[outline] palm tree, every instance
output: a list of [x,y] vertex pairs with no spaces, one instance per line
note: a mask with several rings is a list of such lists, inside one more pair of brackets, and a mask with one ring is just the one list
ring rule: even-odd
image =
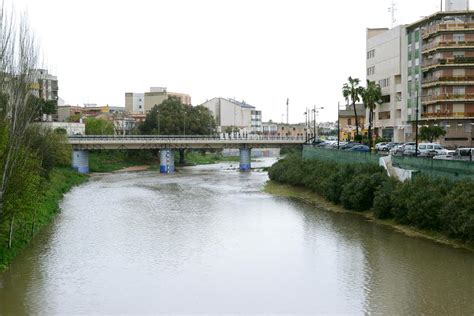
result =
[[360,90],[360,95],[366,109],[369,109],[369,128],[368,132],[369,144],[369,148],[372,149],[372,131],[374,115],[374,111],[377,105],[380,101],[382,96],[381,88],[379,84],[377,84],[373,81],[367,80],[367,87]]
[[355,117],[356,133],[357,137],[359,134],[359,125],[356,107],[356,102],[357,102],[361,101],[359,97],[361,92],[361,87],[359,87],[360,80],[357,78],[348,77],[348,83],[343,84],[342,92],[345,99],[348,104],[351,103],[353,107]]

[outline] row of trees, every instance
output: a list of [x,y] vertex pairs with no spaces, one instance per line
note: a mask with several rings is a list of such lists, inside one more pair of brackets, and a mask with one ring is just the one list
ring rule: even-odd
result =
[[[46,129],[32,123],[43,114],[51,114],[55,112],[55,103],[42,100],[36,97],[31,84],[37,81],[36,74],[33,70],[38,68],[38,47],[25,19],[15,20],[14,15],[7,12],[1,3],[0,8],[0,257],[6,256],[3,250],[11,247],[15,237],[15,228],[24,228],[30,224],[33,232],[36,221],[36,207],[52,169],[60,165],[69,165],[70,155],[70,148],[66,143],[64,134]],[[30,220],[26,226],[26,217]],[[24,236],[20,239],[25,240]]]
[[[372,81],[367,80],[366,87],[360,86],[360,80],[357,78],[348,77],[348,82],[343,85],[342,89],[342,93],[347,103],[352,105],[354,112],[357,138],[359,138],[359,119],[356,107],[356,102],[363,102],[365,109],[369,109],[369,126],[368,131],[369,147],[372,148],[372,135],[374,119],[374,112],[378,104],[382,104],[382,94],[380,85]],[[442,128],[438,126],[423,126],[420,130],[420,139],[432,142],[440,137],[445,135],[446,131]]]
[[356,136],[359,137],[359,123],[357,111],[356,107],[356,103],[362,101],[366,109],[369,109],[369,128],[368,133],[369,143],[369,147],[372,148],[372,133],[374,117],[374,112],[376,108],[377,104],[381,103],[382,94],[380,85],[372,81],[367,80],[366,87],[360,86],[360,80],[357,78],[348,77],[348,82],[344,84],[342,89],[342,93],[347,103],[352,105],[354,111],[356,130]]
[[377,218],[384,219],[393,219],[400,224],[411,225],[423,229],[443,232],[452,237],[474,243],[474,183],[470,181],[453,182],[443,179],[439,179],[417,176],[412,180],[404,182],[388,177],[383,169],[375,165],[369,164],[342,164],[330,161],[320,160],[303,160],[300,153],[291,155],[279,161],[269,169],[269,176],[271,180],[296,186],[303,186],[323,196],[330,201],[336,204],[340,204],[348,210],[361,211],[367,211],[372,210]]

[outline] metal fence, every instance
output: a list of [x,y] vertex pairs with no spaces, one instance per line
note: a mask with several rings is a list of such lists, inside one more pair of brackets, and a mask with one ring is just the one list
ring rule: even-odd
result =
[[312,145],[306,145],[303,149],[303,159],[320,159],[332,161],[340,163],[348,164],[357,163],[366,163],[378,165],[380,157],[376,154],[365,153],[361,152],[356,152],[340,150],[334,150],[311,146]]

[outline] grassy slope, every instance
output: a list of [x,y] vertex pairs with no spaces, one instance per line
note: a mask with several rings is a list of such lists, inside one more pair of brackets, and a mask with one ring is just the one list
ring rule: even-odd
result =
[[[50,174],[50,179],[43,184],[43,192],[38,198],[35,226],[34,232],[38,232],[42,227],[51,222],[59,209],[59,202],[65,193],[69,191],[73,187],[87,181],[88,177],[77,173],[69,168],[54,168]],[[21,250],[25,248],[34,236],[32,233],[33,214],[29,214],[30,217],[21,219],[26,223],[21,227],[27,227],[21,230],[19,226],[16,230],[17,234],[14,239],[11,250],[7,248],[7,241],[4,233],[0,247],[0,271],[4,270],[11,261]],[[9,225],[9,223],[3,223],[2,228]]]
[[408,236],[425,238],[437,242],[458,248],[462,248],[474,251],[474,245],[468,244],[452,239],[441,233],[427,230],[423,230],[410,226],[401,225],[392,220],[385,220],[377,219],[372,212],[368,211],[364,212],[355,212],[344,209],[342,206],[336,205],[328,201],[323,197],[315,193],[308,189],[300,187],[295,187],[273,181],[268,181],[264,187],[264,191],[273,195],[287,197],[297,199],[309,204],[313,205],[319,209],[328,211],[348,213],[358,216],[362,216],[378,224],[388,226]]

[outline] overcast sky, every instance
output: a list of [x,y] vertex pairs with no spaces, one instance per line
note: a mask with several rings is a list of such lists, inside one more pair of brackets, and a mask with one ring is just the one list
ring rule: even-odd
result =
[[[129,0],[10,0],[18,11],[27,10],[35,35],[39,38],[47,67],[58,77],[61,97],[69,104],[95,103],[102,105],[124,106],[124,92],[147,92],[150,86],[165,86],[169,91],[190,93],[194,106],[219,95],[244,100],[262,110],[264,120],[281,121],[286,109],[286,97],[290,99],[290,122],[304,121],[304,108],[316,105],[325,107],[318,121],[336,120],[337,114],[337,101],[344,102],[341,96],[341,87],[349,75],[365,80],[365,39],[367,27],[391,27],[391,15],[388,11],[392,0],[329,0]],[[439,10],[441,0],[397,0],[397,24],[409,23]]]

